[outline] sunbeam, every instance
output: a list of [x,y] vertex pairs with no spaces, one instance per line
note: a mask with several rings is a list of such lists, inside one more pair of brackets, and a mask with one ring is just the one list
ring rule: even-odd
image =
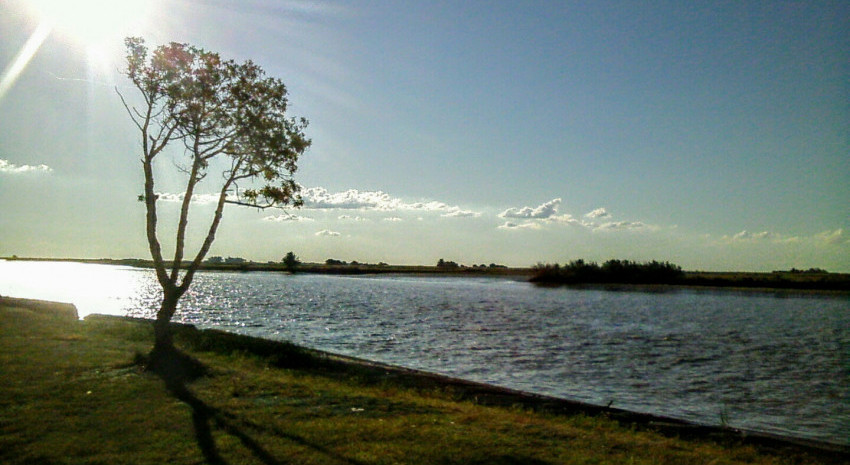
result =
[[42,22],[36,29],[10,64],[4,69],[0,83],[0,101],[12,86],[53,29],[53,24],[49,22]]

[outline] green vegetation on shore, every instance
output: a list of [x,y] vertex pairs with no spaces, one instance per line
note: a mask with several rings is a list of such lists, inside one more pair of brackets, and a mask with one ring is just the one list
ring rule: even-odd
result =
[[593,283],[640,284],[678,284],[685,278],[685,274],[679,266],[666,262],[662,263],[656,261],[641,263],[624,260],[608,260],[600,266],[594,262],[589,262],[579,259],[562,266],[557,264],[551,265],[537,265],[534,269],[534,274],[531,279],[533,282],[570,284]]
[[532,270],[530,281],[542,284],[560,284],[569,285],[592,284],[619,284],[666,285],[702,287],[747,288],[850,291],[850,275],[845,274],[829,273],[820,269],[780,271],[767,273],[719,272],[684,272],[680,266],[666,262],[651,261],[642,263],[626,260],[608,260],[601,265],[579,259],[570,262],[562,266],[558,264],[537,264]]
[[507,401],[496,407],[473,402],[460,390],[434,379],[420,382],[417,376],[397,376],[385,369],[342,362],[290,345],[177,326],[174,340],[182,351],[203,364],[203,376],[193,380],[160,377],[144,370],[138,354],[146,353],[154,342],[151,321],[95,316],[79,322],[68,306],[1,299],[0,306],[0,463],[228,463],[298,464],[467,463],[507,464],[590,463],[802,463],[840,463],[848,457],[786,445],[759,446],[728,438],[698,437],[686,440],[662,435],[644,426],[629,425],[600,415],[538,413]]

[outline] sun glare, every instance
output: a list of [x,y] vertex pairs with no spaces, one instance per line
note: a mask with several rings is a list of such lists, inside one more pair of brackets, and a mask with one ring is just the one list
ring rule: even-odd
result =
[[94,69],[107,70],[113,68],[114,51],[120,49],[124,37],[139,34],[139,28],[143,26],[156,2],[152,0],[23,0],[29,12],[42,26],[49,24],[55,34],[83,48],[89,63]]

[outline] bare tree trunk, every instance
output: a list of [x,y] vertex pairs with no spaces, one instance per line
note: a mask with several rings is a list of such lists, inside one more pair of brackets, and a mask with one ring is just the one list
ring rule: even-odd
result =
[[174,346],[172,332],[170,326],[170,321],[176,311],[177,304],[184,292],[181,288],[171,285],[164,293],[163,300],[154,322],[155,344],[148,356],[147,369],[159,375],[170,388],[182,388],[182,383],[207,375],[207,369],[203,364],[190,356],[180,351]]
[[170,327],[170,321],[176,311],[177,304],[182,293],[174,289],[164,291],[163,300],[157,313],[154,325],[155,344],[151,354],[156,355],[166,354],[174,351],[173,339]]

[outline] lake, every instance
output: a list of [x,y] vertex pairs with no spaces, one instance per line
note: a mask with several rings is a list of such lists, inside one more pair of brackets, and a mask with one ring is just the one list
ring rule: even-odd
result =
[[[271,339],[286,340],[309,347],[537,393],[710,424],[725,424],[740,428],[850,445],[850,296],[681,289],[660,291],[544,288],[506,278],[379,276],[354,277],[269,273],[200,272],[174,320]],[[160,293],[152,271],[119,266],[46,262],[0,261],[0,295],[73,302],[81,314],[99,313],[152,317]]]

